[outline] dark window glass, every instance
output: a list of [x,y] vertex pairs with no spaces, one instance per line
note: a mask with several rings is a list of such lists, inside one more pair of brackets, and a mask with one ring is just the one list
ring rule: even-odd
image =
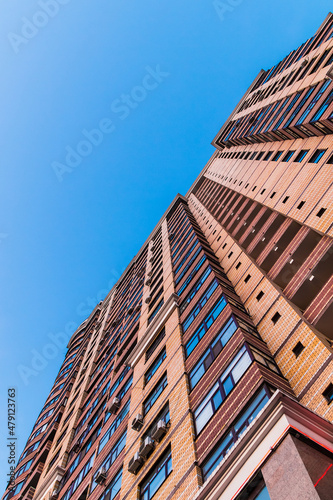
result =
[[308,105],[306,109],[302,114],[298,120],[297,119],[296,125],[303,123],[305,119],[309,114],[315,106],[327,88],[331,82],[330,80],[327,80],[322,86],[321,88],[314,97]]
[[130,368],[129,366],[126,366],[122,372],[121,372],[116,381],[112,386],[110,390],[110,396],[112,396],[118,387],[124,379],[128,372],[129,372]]
[[208,267],[201,276],[195,285],[184,299],[180,306],[180,315],[184,312],[191,301],[197,293],[203,284],[209,276],[211,272],[211,268],[209,267]]
[[327,150],[325,149],[317,149],[311,157],[309,161],[309,163],[318,163],[321,159]]
[[166,372],[163,376],[155,386],[149,395],[146,399],[143,404],[143,411],[144,415],[146,415],[167,386],[167,374]]
[[169,447],[166,451],[156,463],[148,475],[143,481],[140,486],[140,500],[150,500],[155,494],[170,474],[172,470],[172,465],[171,450]]
[[121,489],[122,475],[122,469],[121,469],[112,480],[110,484],[106,487],[103,493],[99,498],[99,500],[113,500],[120,490]]
[[163,305],[164,304],[164,300],[162,297],[162,299],[158,304],[154,310],[151,314],[148,319],[148,325],[150,324],[156,315]]
[[[111,427],[109,428],[101,439],[99,444],[98,451],[99,454],[111,437],[129,412],[130,404],[130,400],[129,400],[124,407],[117,417],[111,425]],[[106,417],[105,422],[108,418],[110,417]]]
[[196,364],[191,371],[189,375],[190,386],[191,390],[193,389],[210,366],[215,358],[217,357],[223,348],[236,331],[238,327],[233,318],[230,318],[225,325],[224,325],[219,333],[203,355]]
[[177,286],[178,284],[184,276],[195,260],[202,249],[202,248],[199,244],[199,246],[196,250],[193,255],[184,268],[175,281],[176,283]]
[[304,349],[304,345],[300,342],[298,342],[292,350],[296,357],[297,358],[301,353]]
[[251,346],[251,351],[255,360],[260,363],[262,364],[271,370],[279,374],[281,374],[280,373],[274,361],[271,357],[264,353]]
[[80,472],[75,479],[71,484],[64,495],[63,496],[61,500],[69,500],[74,493],[80,485],[83,480],[91,469],[93,465],[94,459],[94,453],[83,467]]
[[333,401],[333,384],[331,383],[330,383],[323,393],[323,395],[329,404]]
[[163,328],[154,341],[151,345],[146,352],[146,363],[148,360],[164,338],[165,336],[165,329],[163,326]]
[[203,476],[205,482],[223,459],[227,453],[235,444],[239,438],[246,430],[250,424],[267,403],[269,399],[267,391],[263,387],[249,405],[241,414],[224,436],[205,461],[202,468]]
[[281,156],[283,152],[284,151],[277,151],[277,152],[274,156],[272,160],[273,161],[278,161],[278,160]]
[[288,151],[282,160],[284,162],[288,162],[291,158],[295,152],[295,150],[291,151]]
[[224,297],[222,295],[215,305],[202,322],[186,344],[185,349],[187,358],[188,357],[203,337],[206,333],[210,327],[221,313],[225,307],[227,303]]
[[[111,465],[115,462],[116,458],[120,455],[121,451],[125,448],[127,433],[127,429],[120,437],[114,445],[104,460],[99,468],[103,467],[107,470],[106,471],[110,469]],[[97,476],[97,472],[93,475],[93,479],[91,488],[91,492],[94,490],[98,483],[95,482],[96,476]]]
[[192,310],[190,314],[183,323],[183,333],[185,333],[194,320],[198,315],[202,308],[203,308],[218,286],[218,282],[214,279],[214,280],[203,295],[201,296],[196,305],[194,309]]
[[217,381],[194,412],[194,417],[197,435],[199,434],[219,408],[224,400],[233,389],[252,363],[251,357],[245,345],[244,345],[229,364]]
[[151,379],[163,362],[166,358],[166,348],[164,347],[148,370],[145,375],[145,384],[147,384]]

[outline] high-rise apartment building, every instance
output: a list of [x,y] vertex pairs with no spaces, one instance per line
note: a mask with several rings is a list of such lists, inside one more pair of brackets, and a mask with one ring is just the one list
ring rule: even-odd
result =
[[268,71],[261,71],[213,141],[216,151],[185,197],[178,195],[113,289],[72,336],[64,362],[17,465],[14,488],[6,491],[5,500],[145,500],[156,499],[231,500],[331,500],[333,496],[333,293],[333,194],[333,14],[329,14],[316,34]]

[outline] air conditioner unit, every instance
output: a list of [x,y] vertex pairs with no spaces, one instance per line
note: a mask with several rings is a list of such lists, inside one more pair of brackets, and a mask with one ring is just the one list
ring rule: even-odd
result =
[[145,283],[146,286],[150,286],[151,282],[151,280],[152,279],[148,278]]
[[119,398],[115,397],[112,401],[110,400],[107,405],[106,410],[108,412],[114,414],[116,413],[120,406],[121,401],[120,400]]
[[153,274],[152,271],[153,270],[151,270],[147,272],[147,274],[149,277]]
[[80,451],[81,447],[80,443],[77,442],[77,444],[76,442],[72,448],[72,450],[74,453],[78,453]]
[[136,452],[132,459],[130,461],[128,465],[128,471],[132,473],[132,474],[136,474],[143,464],[143,460],[142,459],[139,455],[139,452]]
[[303,60],[301,64],[301,68],[303,68],[308,65],[309,59],[307,58]]
[[97,473],[95,478],[95,482],[100,485],[104,483],[107,477],[107,472],[105,467],[101,467],[101,468]]
[[139,431],[142,428],[144,423],[142,415],[139,412],[139,415],[138,413],[134,419],[133,418],[132,424],[131,426],[133,430]]
[[153,429],[151,435],[151,437],[155,440],[159,442],[167,432],[168,426],[164,419],[162,419],[158,421],[156,425]]
[[147,304],[150,303],[150,302],[152,298],[150,295],[146,297],[148,298],[145,299],[145,303]]
[[136,312],[140,311],[141,309],[141,304],[140,304],[136,306],[135,311]]
[[154,261],[154,257],[152,256],[149,260],[150,264],[151,263]]
[[52,495],[50,495],[52,499],[57,499],[59,495],[59,488],[55,489],[54,489],[51,494]]
[[150,249],[152,253],[155,249],[154,245],[153,244]]
[[154,442],[149,436],[145,438],[142,444],[139,449],[139,454],[141,458],[146,459],[151,452],[153,451],[154,447]]

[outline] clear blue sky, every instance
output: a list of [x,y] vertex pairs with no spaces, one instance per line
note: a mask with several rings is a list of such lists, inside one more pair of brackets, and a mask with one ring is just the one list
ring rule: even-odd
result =
[[[49,391],[65,353],[63,347],[47,353],[51,358],[33,375],[22,378],[22,366],[32,369],[33,351],[40,354],[50,341],[49,334],[62,332],[73,323],[79,325],[103,296],[141,246],[178,191],[184,195],[213,152],[210,142],[261,68],[268,69],[313,34],[330,10],[332,2],[302,0],[271,2],[260,0],[224,0],[225,12],[219,16],[212,1],[162,0],[125,1],[49,0],[52,5],[40,7],[44,0],[12,0],[0,6],[0,52],[1,62],[0,95],[1,118],[0,147],[1,176],[0,187],[0,327],[2,332],[0,405],[1,409],[0,454],[1,483],[4,488],[7,471],[7,388],[17,387],[17,430],[19,455]],[[104,131],[93,135],[94,147],[81,142],[98,126]],[[163,76],[147,77],[157,69]],[[74,157],[71,148],[80,150],[82,154]],[[127,98],[132,93],[137,101]]]

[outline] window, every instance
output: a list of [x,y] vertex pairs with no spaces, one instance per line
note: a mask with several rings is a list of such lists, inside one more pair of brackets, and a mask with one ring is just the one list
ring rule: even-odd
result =
[[272,199],[276,194],[276,192],[273,192],[270,197]]
[[311,157],[309,161],[309,163],[318,163],[321,159],[327,150],[325,149],[317,149]]
[[249,273],[244,280],[245,283],[248,283],[249,279],[250,281],[251,276]]
[[47,428],[48,424],[47,423],[45,424],[32,434],[28,442],[31,441],[40,434],[44,432]]
[[227,245],[227,243],[224,243],[222,247],[223,250]]
[[260,363],[262,364],[271,370],[279,374],[280,373],[273,359],[268,355],[262,352],[251,346],[251,351],[255,360]]
[[304,206],[305,202],[306,201],[301,201],[297,207],[298,211],[299,210]]
[[272,160],[273,161],[278,161],[278,160],[281,156],[283,153],[283,151],[277,151]]
[[156,426],[157,422],[162,419],[164,420],[167,425],[170,421],[169,403],[167,403],[154,419],[145,432],[142,436],[142,440],[143,442],[146,437],[151,437],[152,432]]
[[263,296],[264,296],[264,292],[262,291],[260,291],[258,295],[256,297],[257,301],[260,301]]
[[[155,305],[163,293],[164,290],[162,286],[158,291],[153,299],[150,303],[148,309],[149,312],[153,309]],[[155,292],[153,293],[152,291],[151,296],[153,296]]]
[[287,196],[283,199],[282,203],[285,204],[288,200],[288,199],[291,197]]
[[256,159],[257,161],[261,159],[265,153],[266,152],[260,152],[257,157]]
[[266,190],[267,189],[263,189],[260,193],[261,195],[264,194],[264,193]]
[[183,258],[176,268],[175,267],[174,273],[177,274],[185,263],[186,261],[194,250],[195,250],[199,243],[198,240],[194,242],[194,244],[190,248],[189,250],[187,245],[185,245],[181,253],[177,258],[178,259],[182,254],[185,250],[188,250]]
[[184,299],[180,306],[180,314],[182,314],[185,310],[198,291],[209,276],[211,272],[211,268],[209,267],[208,267],[201,276],[197,282],[188,294]]
[[149,317],[147,323],[150,324],[157,314],[159,310],[160,310],[164,303],[164,299],[162,297],[162,299],[155,308],[154,310]]
[[268,161],[271,156],[272,156],[273,152],[274,151],[269,151],[263,159],[263,161]]
[[321,208],[317,214],[315,215],[319,218],[322,217],[323,213],[324,214],[326,210],[326,208]]
[[315,106],[331,82],[330,80],[327,80],[316,94],[298,120],[297,119],[296,125],[303,123],[306,118]]
[[329,405],[333,400],[333,384],[331,383],[330,383],[323,393],[323,394]]
[[235,266],[237,270],[240,268],[241,264],[241,262],[238,262],[236,266]]
[[120,490],[121,489],[122,475],[122,469],[120,469],[120,470],[112,480],[110,484],[106,487],[103,493],[99,498],[99,500],[113,500]]
[[297,162],[302,162],[302,161],[305,157],[309,151],[310,150],[301,150],[296,157],[294,161]]
[[19,483],[16,485],[15,486],[13,490],[10,490],[4,498],[3,500],[6,500],[18,494],[21,490],[25,481],[24,479],[23,481]]
[[158,398],[162,393],[167,386],[167,374],[165,371],[165,373],[159,381],[146,399],[143,404],[143,410],[144,416],[147,414]]
[[299,341],[292,350],[295,355],[296,359],[299,356],[304,349],[304,345]]
[[235,386],[244,374],[250,365],[252,361],[251,357],[245,345],[244,345],[225,370],[195,411],[194,415],[196,431],[198,435],[212,417]]
[[130,369],[129,365],[128,367],[127,365],[122,372],[121,372],[116,381],[113,385],[110,390],[110,397],[112,396],[118,387],[124,379],[129,371]]
[[186,357],[188,357],[200,341],[217,318],[221,313],[225,307],[227,303],[224,297],[222,295],[215,305],[202,322],[186,344],[185,347]]
[[281,318],[281,314],[277,312],[276,312],[271,319],[274,324],[276,324],[279,319]]
[[317,121],[320,120],[320,119],[329,106],[331,104],[333,95],[333,92],[332,89],[322,104],[311,119],[310,122],[312,123]]
[[[100,469],[101,467],[105,467],[106,471],[109,470],[112,465],[125,447],[127,434],[127,430],[125,430],[125,431],[114,445],[99,468]],[[97,475],[97,471],[93,477],[92,485],[91,488],[91,492],[94,490],[98,483],[94,482]]]
[[[99,454],[116,430],[127,415],[129,412],[130,404],[130,400],[129,400],[124,407],[117,417],[112,423],[110,428],[109,428],[101,439],[99,445],[97,454],[98,453]],[[109,417],[108,417],[104,420],[106,421]]]
[[285,129],[289,126],[301,109],[312,93],[315,89],[315,86],[314,86],[309,89],[297,105],[293,112],[291,114],[288,119],[285,123],[283,127],[283,129]]
[[[72,450],[69,456],[68,461],[70,461],[73,456],[76,455],[75,461],[72,461],[70,466],[67,470],[62,480],[62,484],[65,484],[70,477],[72,477],[74,471],[80,464],[84,459],[90,449],[92,445],[96,440],[100,433],[102,425],[100,424],[95,430],[89,439],[85,442],[78,455]],[[88,433],[83,432],[84,437],[80,436],[80,440],[75,443],[81,445]],[[55,464],[55,458],[54,461]]]
[[148,360],[164,338],[165,336],[165,329],[163,326],[163,328],[158,335],[154,341],[151,345],[147,350],[146,353],[146,363]]
[[64,495],[61,500],[69,500],[73,494],[80,485],[83,480],[91,469],[93,465],[94,459],[94,453],[81,470],[77,477],[76,478],[71,484]]
[[292,150],[288,151],[282,160],[282,162],[288,162],[295,152],[295,150],[291,151]]
[[145,385],[149,382],[158,369],[166,358],[166,348],[164,347],[148,370],[145,375]]
[[37,449],[41,441],[39,440],[28,448],[26,450],[24,453],[20,458],[18,462],[18,463],[22,461],[25,457]]
[[168,448],[156,463],[148,475],[143,481],[140,486],[140,500],[150,500],[155,494],[170,474],[172,470],[171,448]]
[[203,248],[199,245],[198,249],[195,251],[193,255],[175,281],[177,285],[181,280],[184,276],[195,260],[202,249]]
[[191,390],[192,390],[219,354],[223,348],[236,331],[238,327],[233,318],[230,318],[210,345],[203,355],[196,364],[191,371],[189,375],[190,386]]
[[15,475],[15,479],[23,473],[27,471],[30,467],[33,461],[33,459],[32,459],[27,462],[17,471]]
[[216,289],[218,285],[217,281],[214,278],[214,280],[203,295],[199,300],[197,304],[190,314],[183,323],[183,332],[184,334],[197,316],[208,300]]
[[203,465],[202,469],[204,482],[205,482],[223,459],[227,453],[235,444],[239,438],[246,430],[250,424],[267,403],[269,399],[269,392],[264,388],[262,388],[249,405],[241,414],[229,429],[218,444],[208,456]]

